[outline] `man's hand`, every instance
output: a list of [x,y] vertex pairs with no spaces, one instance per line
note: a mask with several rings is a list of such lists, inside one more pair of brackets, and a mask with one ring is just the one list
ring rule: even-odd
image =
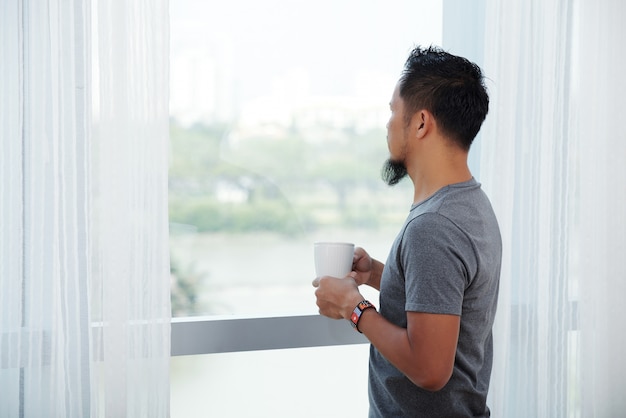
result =
[[336,278],[328,276],[317,278],[313,281],[313,286],[317,288],[315,293],[320,314],[333,319],[349,319],[353,310],[358,303],[363,300],[363,296],[359,292],[357,283],[354,277],[356,272],[353,272],[344,278]]
[[361,247],[357,247],[355,250],[353,260],[353,277],[358,285],[367,285],[377,290],[380,290],[380,281],[384,265],[380,262],[371,258],[369,254]]

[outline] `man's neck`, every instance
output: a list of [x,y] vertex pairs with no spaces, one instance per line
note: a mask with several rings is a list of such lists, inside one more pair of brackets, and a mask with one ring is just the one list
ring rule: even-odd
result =
[[460,148],[453,142],[437,133],[436,128],[429,136],[425,136],[418,141],[413,142],[405,161],[408,173],[414,185],[414,203],[418,203],[427,199],[443,187],[453,184],[469,181],[472,177],[467,163],[468,152]]
[[410,176],[414,186],[414,204],[422,202],[430,197],[442,188],[449,185],[468,181],[472,178],[472,174],[466,163],[464,164],[455,164],[442,167],[438,170],[424,173],[420,173]]

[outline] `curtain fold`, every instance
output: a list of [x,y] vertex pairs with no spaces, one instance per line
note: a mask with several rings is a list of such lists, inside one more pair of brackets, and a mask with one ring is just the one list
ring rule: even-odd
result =
[[[170,288],[167,203],[168,129],[169,125],[168,90],[169,77],[168,16],[167,1],[145,1],[141,2],[98,2],[93,23],[95,35],[92,60],[94,64],[93,85],[95,89],[92,151],[98,162],[92,166],[93,187],[103,203],[92,211],[95,221],[92,240],[94,285],[92,297],[97,303],[91,312],[103,321],[103,326],[95,341],[104,359],[95,381],[103,390],[98,390],[97,404],[113,416],[162,416],[169,410],[169,358],[170,349],[169,328],[170,316],[169,293]],[[149,389],[135,382],[149,381]]]
[[167,1],[134,2],[44,1],[9,0],[0,3],[0,387],[0,416],[23,417],[61,416],[66,417],[156,417],[169,415],[169,365],[170,289],[167,213],[168,102],[168,30]]
[[481,179],[491,198],[500,222],[505,246],[499,311],[495,326],[495,352],[490,403],[494,417],[618,417],[626,408],[620,389],[625,382],[626,362],[622,355],[626,350],[626,338],[618,331],[626,318],[626,309],[619,299],[626,289],[626,268],[619,258],[626,247],[626,171],[619,159],[626,155],[626,138],[617,113],[625,93],[624,73],[626,61],[619,51],[625,34],[620,21],[626,14],[626,4],[609,1],[488,1],[485,8],[485,70],[491,95],[490,114],[482,132]]
[[626,58],[622,52],[626,33],[623,21],[626,16],[626,3],[617,1],[587,2],[579,4],[579,46],[575,62],[580,69],[577,75],[578,90],[576,124],[580,137],[580,249],[578,262],[580,267],[580,312],[581,364],[580,385],[583,417],[603,417],[623,415],[626,410],[626,397],[623,389],[626,385],[626,337],[624,333],[626,317],[624,298],[626,294],[626,200],[626,134],[621,113],[626,92]]

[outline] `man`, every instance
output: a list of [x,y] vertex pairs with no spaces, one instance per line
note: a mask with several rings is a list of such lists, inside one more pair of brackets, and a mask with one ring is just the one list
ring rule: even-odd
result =
[[[315,280],[317,303],[321,314],[335,319],[346,318],[371,341],[369,381],[370,417],[486,417],[491,415],[486,403],[492,363],[492,326],[496,310],[501,260],[501,239],[497,221],[488,199],[466,165],[469,148],[487,114],[489,101],[480,69],[473,63],[433,47],[425,49],[417,47],[410,54],[392,96],[387,139],[390,156],[384,167],[383,177],[391,186],[407,175],[414,185],[413,206],[390,251],[386,264],[373,259],[361,247],[355,250],[353,270],[346,278],[321,277]],[[362,298],[358,285],[368,285],[380,291],[380,312]]]

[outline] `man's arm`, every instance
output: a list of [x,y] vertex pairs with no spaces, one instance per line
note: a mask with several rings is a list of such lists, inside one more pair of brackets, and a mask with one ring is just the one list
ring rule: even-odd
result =
[[374,310],[368,309],[363,312],[358,326],[360,330],[387,360],[407,376],[413,383],[422,388],[431,391],[441,390],[448,382],[452,374],[460,326],[460,316],[453,315],[407,312],[407,329],[396,326],[388,321]]
[[[450,378],[453,368],[460,326],[460,316],[454,315],[407,312],[407,328],[397,327],[372,309],[364,310],[358,323],[358,328],[380,352],[388,360],[418,386],[431,391],[437,391],[444,387]],[[316,294],[320,314],[337,319],[343,318],[349,320],[353,310],[363,298],[358,289],[358,282],[351,276],[341,279],[326,276],[315,280],[313,284],[317,287]]]

